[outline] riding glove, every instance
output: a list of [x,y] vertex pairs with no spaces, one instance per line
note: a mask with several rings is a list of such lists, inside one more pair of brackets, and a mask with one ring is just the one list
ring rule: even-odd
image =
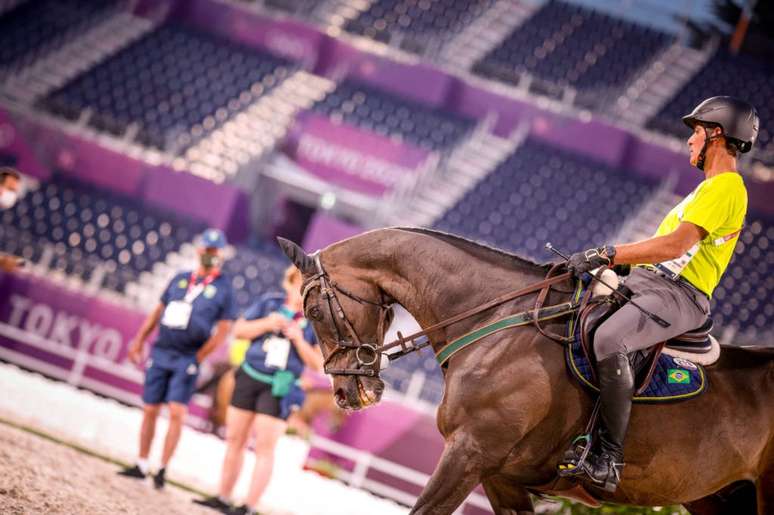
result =
[[582,274],[603,266],[611,266],[616,252],[615,247],[611,245],[590,249],[583,252],[577,252],[571,255],[568,261],[568,268],[576,277],[580,277]]

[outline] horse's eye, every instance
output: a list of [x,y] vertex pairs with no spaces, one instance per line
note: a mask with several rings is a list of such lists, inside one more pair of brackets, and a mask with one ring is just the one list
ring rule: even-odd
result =
[[318,321],[322,319],[321,312],[318,306],[313,306],[309,308],[308,312],[309,318],[313,319]]

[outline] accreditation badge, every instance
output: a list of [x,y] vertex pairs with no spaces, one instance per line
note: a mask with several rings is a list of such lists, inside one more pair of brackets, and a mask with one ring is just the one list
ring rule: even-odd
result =
[[184,330],[188,328],[192,310],[192,304],[182,301],[171,301],[166,307],[162,317],[161,324],[168,328]]
[[290,347],[291,343],[288,339],[276,336],[270,336],[264,341],[263,350],[266,352],[265,365],[269,367],[275,367],[281,370],[287,369]]

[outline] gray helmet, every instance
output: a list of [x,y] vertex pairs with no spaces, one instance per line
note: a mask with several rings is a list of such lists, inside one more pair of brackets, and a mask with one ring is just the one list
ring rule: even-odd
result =
[[745,153],[750,151],[757,138],[759,130],[759,119],[756,109],[748,102],[729,96],[717,96],[706,99],[702,102],[689,114],[682,118],[683,122],[693,129],[696,124],[714,124],[720,126],[726,139],[736,146],[740,152]]

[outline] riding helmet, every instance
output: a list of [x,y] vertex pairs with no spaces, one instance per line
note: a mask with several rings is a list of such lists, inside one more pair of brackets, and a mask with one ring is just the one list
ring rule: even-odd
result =
[[689,114],[682,118],[683,122],[693,129],[697,123],[706,124],[715,124],[720,126],[726,139],[736,146],[741,153],[749,152],[757,139],[759,128],[759,119],[756,109],[748,102],[729,96],[717,96],[706,99],[702,102]]

